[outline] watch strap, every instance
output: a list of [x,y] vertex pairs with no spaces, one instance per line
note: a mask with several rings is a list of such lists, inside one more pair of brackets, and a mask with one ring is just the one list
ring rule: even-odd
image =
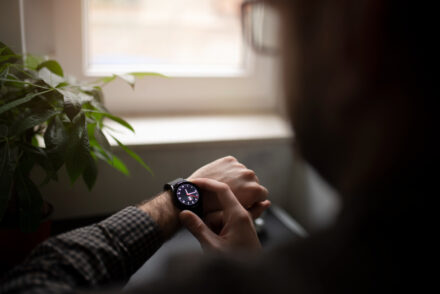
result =
[[173,190],[175,185],[180,183],[184,181],[186,181],[182,178],[178,178],[174,180],[169,182],[168,183],[164,185],[164,190]]

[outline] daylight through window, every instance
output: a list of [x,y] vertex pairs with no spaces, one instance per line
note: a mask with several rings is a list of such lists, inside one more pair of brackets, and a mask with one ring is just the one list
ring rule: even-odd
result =
[[241,71],[244,67],[243,43],[241,37],[240,14],[240,5],[243,0],[88,0],[86,6],[87,11],[86,38],[87,66],[89,70],[98,72],[133,71],[153,70],[165,72],[215,74]]

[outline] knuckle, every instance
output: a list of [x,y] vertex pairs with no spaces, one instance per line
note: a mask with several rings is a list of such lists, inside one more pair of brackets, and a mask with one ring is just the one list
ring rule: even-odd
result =
[[239,162],[238,161],[235,165],[235,167],[239,168],[240,169],[246,170],[247,169],[245,165]]
[[256,193],[257,193],[261,191],[260,185],[257,183],[249,183],[248,188],[251,191],[249,192]]
[[249,214],[245,209],[241,209],[237,214],[237,221],[241,223],[245,223],[249,222],[249,218],[250,218]]
[[259,185],[258,187],[259,191],[259,193],[264,194],[268,194],[268,190],[263,186]]
[[266,188],[256,183],[249,187],[253,194],[263,195],[265,198],[268,194],[268,192]]
[[233,156],[229,155],[229,156],[224,157],[225,160],[229,162],[237,162],[237,159]]
[[210,245],[210,249],[216,251],[220,252],[221,250],[222,252],[222,248],[221,244],[215,243],[211,243]]
[[247,169],[243,171],[243,176],[246,178],[252,179],[256,178],[256,174],[253,170]]
[[237,169],[238,172],[244,172],[242,171],[246,170],[246,166],[243,164],[238,162],[234,164],[233,167]]
[[227,184],[223,183],[219,183],[218,186],[218,190],[222,192],[226,192],[230,190],[229,186]]

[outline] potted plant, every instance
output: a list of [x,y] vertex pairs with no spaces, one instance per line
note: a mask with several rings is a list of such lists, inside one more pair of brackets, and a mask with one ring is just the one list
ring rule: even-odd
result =
[[[103,104],[102,86],[119,77],[125,80],[133,87],[136,76],[157,75],[153,73],[136,73],[120,76],[105,77],[92,82],[77,82],[73,78],[65,77],[61,66],[54,60],[46,60],[31,55],[25,56],[17,55],[0,41],[0,225],[9,229],[17,227],[24,233],[35,232],[41,225],[41,220],[50,210],[50,206],[44,201],[38,187],[53,180],[57,182],[59,170],[64,166],[72,184],[81,176],[90,191],[98,175],[96,160],[102,160],[123,173],[128,174],[126,166],[112,151],[104,132],[106,128],[106,120],[111,120],[134,132],[133,128],[124,120],[110,113]],[[113,136],[119,146],[151,173],[150,169],[140,157]],[[31,176],[31,172],[37,165],[45,171],[45,179],[38,184]],[[5,243],[3,237],[1,243]]]

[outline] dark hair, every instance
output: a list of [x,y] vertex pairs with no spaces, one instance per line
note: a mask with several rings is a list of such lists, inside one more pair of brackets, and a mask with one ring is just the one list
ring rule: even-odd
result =
[[[414,15],[413,6],[409,1],[375,0],[340,1],[322,0],[272,0],[276,4],[281,5],[284,16],[284,54],[286,92],[297,137],[302,153],[328,180],[340,189],[345,189],[342,185],[348,185],[347,190],[360,189],[365,190],[376,182],[381,182],[381,178],[402,172],[411,173],[420,163],[420,158],[433,155],[428,150],[434,146],[433,111],[432,98],[434,81],[430,68],[435,55],[428,53],[424,33],[434,28],[421,23]],[[326,151],[322,152],[323,145]]]

